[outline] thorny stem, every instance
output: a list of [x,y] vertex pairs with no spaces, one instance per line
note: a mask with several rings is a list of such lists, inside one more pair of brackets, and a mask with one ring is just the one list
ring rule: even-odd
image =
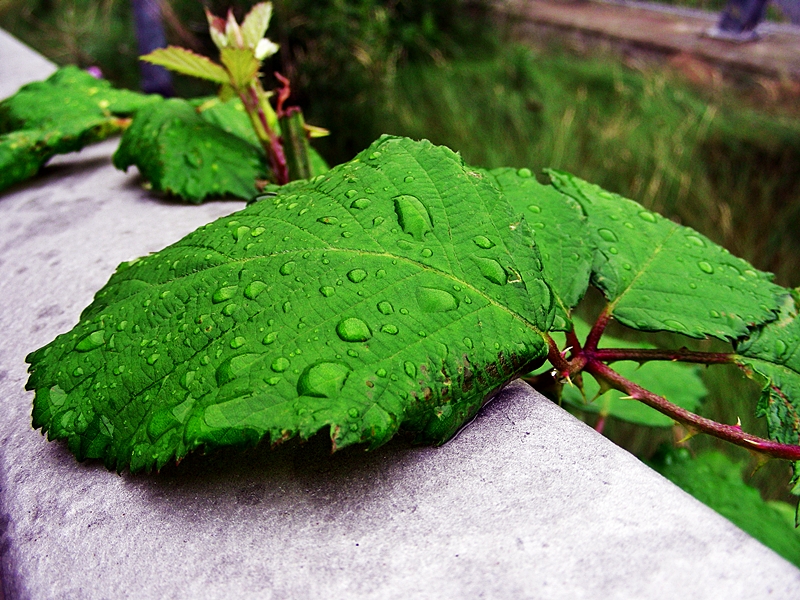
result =
[[734,363],[735,353],[718,353],[691,351],[685,348],[674,350],[625,348],[594,349],[591,353],[591,357],[597,360],[605,362],[612,362],[624,360],[629,360],[638,362],[657,361],[675,361],[706,364],[719,364]]
[[289,180],[285,156],[278,134],[271,129],[266,113],[261,105],[259,91],[257,87],[258,83],[253,82],[244,90],[240,91],[240,96],[249,114],[270,162],[270,166],[279,185],[287,184]]
[[614,388],[651,407],[692,429],[709,434],[750,450],[761,452],[777,458],[795,461],[800,460],[800,446],[783,444],[764,439],[744,432],[739,425],[725,425],[690,412],[682,408],[628,380],[597,359],[592,358],[587,361],[586,370],[597,378],[605,381]]
[[585,350],[594,351],[597,347],[597,345],[611,319],[610,308],[607,306],[598,317],[594,325],[588,335],[584,347]]

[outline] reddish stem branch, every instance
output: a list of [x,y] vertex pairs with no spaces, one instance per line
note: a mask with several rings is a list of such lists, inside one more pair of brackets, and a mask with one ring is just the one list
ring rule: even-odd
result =
[[782,444],[768,440],[746,433],[738,426],[722,424],[690,412],[680,407],[628,380],[607,366],[593,358],[588,360],[586,370],[596,377],[604,380],[616,389],[672,418],[698,431],[710,434],[750,450],[761,452],[776,458],[795,461],[800,460],[800,446]]
[[609,362],[628,360],[640,362],[655,361],[675,361],[706,364],[720,364],[733,363],[735,354],[729,353],[715,353],[691,351],[685,348],[674,350],[621,348],[595,349],[590,356],[598,361]]
[[587,337],[584,345],[584,349],[590,351],[590,352],[596,350],[598,343],[611,319],[611,314],[607,305],[602,312],[601,312]]

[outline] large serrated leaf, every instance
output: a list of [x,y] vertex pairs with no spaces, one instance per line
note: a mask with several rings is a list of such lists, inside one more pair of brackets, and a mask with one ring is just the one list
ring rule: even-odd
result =
[[181,47],[170,46],[166,48],[159,48],[140,58],[144,61],[162,66],[181,74],[212,81],[219,84],[228,84],[230,79],[225,69],[208,58]]
[[227,195],[248,199],[257,193],[256,180],[265,178],[268,171],[263,153],[248,142],[213,125],[200,117],[194,107],[184,100],[172,99],[140,110],[130,127],[125,131],[118,149],[113,157],[113,164],[122,171],[134,164],[155,190],[166,192],[196,203],[210,196],[217,197]]
[[556,301],[556,314],[552,330],[566,330],[569,326],[571,309],[577,305],[588,288],[592,262],[592,249],[588,240],[589,235],[585,217],[579,204],[571,198],[551,187],[540,184],[528,169],[501,168],[488,172],[517,213],[523,214],[533,231],[543,265],[543,271],[554,293]]
[[[274,443],[296,435],[307,437],[327,427],[336,448],[363,441],[373,446],[386,442],[401,426],[429,441],[440,442],[452,435],[482,404],[486,396],[547,352],[542,333],[553,319],[552,295],[530,250],[533,239],[524,222],[512,230],[513,211],[490,180],[464,166],[458,154],[429,143],[384,137],[352,161],[310,181],[294,182],[240,212],[207,225],[160,252],[120,266],[72,330],[31,355],[28,388],[36,390],[33,422],[53,439],[66,439],[79,458],[98,457],[119,470],[158,467],[197,448],[256,442],[266,436]],[[475,241],[491,239],[490,249]]]
[[[641,365],[633,361],[617,361],[611,366],[624,377],[665,398],[674,404],[695,413],[708,392],[699,374],[700,366],[674,362],[648,362]],[[589,373],[583,375],[583,394],[576,386],[565,386],[562,392],[563,401],[583,411],[609,416],[632,423],[652,427],[670,427],[675,423],[673,419],[635,400],[623,398],[623,394],[616,389],[603,389]],[[606,335],[602,339],[602,347],[649,349],[653,345],[625,340]],[[576,318],[573,322],[576,335],[581,339],[585,339],[591,328],[586,322]]]
[[754,269],[749,263],[730,254],[727,250],[690,228],[682,226],[646,209],[638,204],[564,172],[548,170],[554,186],[580,203],[586,213],[592,242],[596,249],[592,277],[593,283],[604,292],[612,315],[629,327],[646,331],[670,331],[698,338],[709,335],[725,340],[747,336],[749,329],[774,319],[784,290],[772,282],[772,275]]
[[750,338],[738,344],[736,361],[750,377],[758,381],[764,386],[757,408],[757,415],[766,417],[770,438],[781,443],[797,445],[800,441],[800,323],[796,301],[791,295],[787,294],[778,319],[757,330]]

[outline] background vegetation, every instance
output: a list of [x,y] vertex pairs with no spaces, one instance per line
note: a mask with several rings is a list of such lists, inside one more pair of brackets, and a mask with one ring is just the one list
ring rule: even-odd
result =
[[[525,166],[537,171],[547,166],[565,169],[642,203],[700,231],[762,269],[774,272],[779,284],[800,286],[800,169],[800,119],[797,83],[754,79],[743,89],[724,84],[706,64],[704,85],[690,84],[679,70],[595,52],[589,57],[553,42],[521,45],[505,42],[481,3],[413,0],[275,0],[275,17],[268,33],[282,48],[272,67],[289,76],[309,122],[329,128],[333,134],[319,147],[332,164],[347,160],[383,132],[425,138],[460,151],[468,162],[484,166]],[[138,84],[135,42],[127,0],[0,0],[0,25],[60,64],[98,65],[115,84],[135,88]],[[710,417],[733,424],[740,416],[746,429],[763,436],[767,429],[752,416],[758,391],[733,369],[713,368],[703,374],[710,393],[702,411]],[[211,55],[212,51],[200,2],[175,0],[164,5],[170,41]],[[753,475],[754,462],[745,453],[725,444],[695,437],[690,444],[693,451],[716,446],[738,461],[750,461],[744,472],[767,499],[785,498],[788,465],[774,462]],[[622,422],[609,422],[605,434],[641,456],[649,459],[663,442],[672,442],[676,431],[635,428]],[[216,0],[206,2],[213,12],[223,13],[230,3],[240,19],[251,2]],[[181,80],[177,89],[187,96],[214,92],[193,81]],[[723,0],[673,0],[679,4],[716,8]],[[688,342],[666,334],[657,341],[677,347]],[[713,342],[702,342],[703,349],[714,349]],[[614,335],[630,335],[618,328]]]

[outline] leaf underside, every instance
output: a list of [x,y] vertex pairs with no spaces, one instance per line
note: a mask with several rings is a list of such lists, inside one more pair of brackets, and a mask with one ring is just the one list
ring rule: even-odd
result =
[[548,170],[554,186],[580,203],[587,217],[591,243],[596,248],[591,281],[606,295],[612,315],[626,326],[645,331],[669,331],[699,338],[710,335],[725,340],[733,340],[747,335],[750,328],[774,320],[786,291],[771,282],[772,275],[759,271],[692,229],[677,224],[631,201],[564,172]]
[[138,112],[132,124],[124,133],[120,145],[113,158],[114,165],[123,171],[134,164],[155,190],[169,193],[196,204],[210,196],[217,197],[230,195],[248,200],[257,193],[256,180],[265,178],[268,171],[262,151],[236,135],[227,132],[201,118],[193,106],[185,100],[172,99],[144,108]]
[[421,441],[443,442],[476,412],[488,395],[547,351],[542,332],[553,322],[553,297],[530,250],[533,239],[524,221],[511,230],[514,212],[488,178],[465,167],[457,154],[429,143],[384,137],[353,160],[309,181],[298,181],[237,213],[207,225],[160,252],[120,266],[72,330],[28,356],[30,375],[27,387],[35,391],[33,422],[53,439],[65,439],[78,458],[101,458],[112,469],[156,469],[196,448],[255,443],[266,436],[273,444],[296,435],[306,438],[328,427],[335,449],[359,442],[377,447],[401,428],[416,432]]
[[[633,361],[617,361],[611,366],[624,377],[665,398],[674,404],[695,413],[708,392],[699,374],[700,366],[674,362],[649,362],[641,365]],[[563,401],[583,411],[597,413],[640,425],[652,427],[671,427],[674,423],[673,419],[635,400],[622,399],[623,394],[616,389],[609,389],[600,395],[601,389],[596,380],[589,374],[583,374],[583,394],[576,386],[565,386],[562,392]],[[654,347],[649,344],[625,340],[606,335],[602,339],[602,347],[645,349]],[[585,339],[591,327],[579,318],[573,320],[575,332],[579,339]]]

